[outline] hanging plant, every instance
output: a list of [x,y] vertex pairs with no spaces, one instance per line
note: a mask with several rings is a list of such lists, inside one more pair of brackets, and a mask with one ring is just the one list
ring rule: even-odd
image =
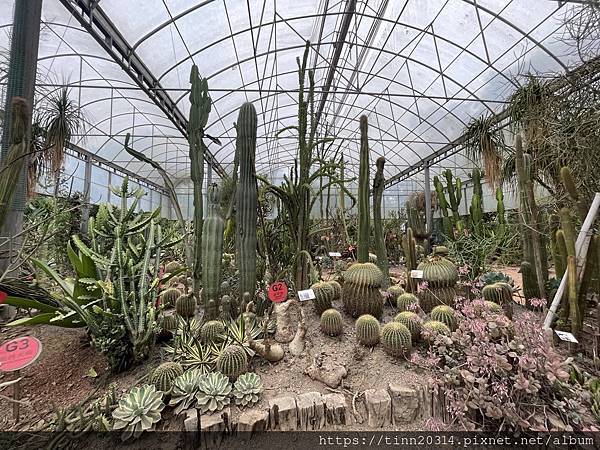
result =
[[465,133],[465,141],[464,146],[467,156],[473,160],[482,161],[484,172],[484,177],[493,188],[497,187],[501,178],[502,157],[502,153],[505,147],[504,139],[502,133],[498,128],[494,128],[494,116],[486,117],[482,116],[471,120],[467,126]]

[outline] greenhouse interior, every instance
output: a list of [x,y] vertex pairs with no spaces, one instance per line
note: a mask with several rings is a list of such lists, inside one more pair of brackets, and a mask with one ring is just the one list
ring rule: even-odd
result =
[[546,436],[570,440],[571,448],[598,448],[600,425],[600,225],[600,0],[0,0],[0,391],[2,448],[315,448],[326,445],[363,446],[425,442],[425,448],[456,448],[483,436],[525,439]]

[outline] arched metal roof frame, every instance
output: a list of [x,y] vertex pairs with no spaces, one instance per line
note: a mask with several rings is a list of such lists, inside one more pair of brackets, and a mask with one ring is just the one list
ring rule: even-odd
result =
[[[496,58],[495,62],[497,61],[521,42],[526,39],[532,42],[534,46],[528,49],[526,53],[536,48],[540,49],[549,56],[564,69],[566,69],[566,65],[543,44],[545,39],[537,40],[529,34],[533,31],[526,32],[502,16],[501,12],[495,12],[473,0],[460,0],[463,2],[475,8],[478,12],[481,11],[499,20],[522,35],[522,37],[509,49],[504,52],[500,57]],[[509,81],[514,85],[514,81],[510,80],[503,71],[501,71],[495,66],[493,62],[487,62],[466,48],[468,46],[460,46],[451,40],[437,34],[433,30],[429,31],[428,27],[421,29],[412,25],[377,16],[363,12],[355,12],[356,16],[364,17],[374,19],[382,20],[383,22],[394,23],[394,27],[389,31],[390,36],[396,26],[406,26],[426,34],[430,35],[436,39],[445,41],[451,45],[462,49],[457,57],[463,54],[469,54],[488,66],[480,72],[483,73],[490,67],[497,74],[491,79],[493,79],[499,76]],[[255,24],[244,30],[234,32],[223,38],[223,40],[230,39],[234,36],[249,31],[252,33],[257,29],[259,33],[262,28],[268,27],[271,24],[290,21],[304,17],[320,17],[324,18],[328,16],[342,16],[345,12],[327,12],[325,13],[315,14],[304,16],[299,16],[286,19],[276,20],[271,22]],[[208,0],[195,5],[180,13],[172,17],[168,20],[152,30],[137,41],[135,43],[133,47],[135,49],[139,47],[144,42],[159,30],[168,26],[169,24],[174,23],[180,18],[189,13],[215,1],[216,0]],[[432,129],[439,131],[436,125],[444,118],[440,118],[431,123],[428,119],[435,113],[435,111],[426,116],[423,122],[427,128],[421,131],[418,135],[416,129],[410,130],[406,126],[402,127],[409,132],[404,136],[414,135],[421,139],[424,144],[427,141],[421,136],[426,132]],[[458,119],[458,116],[454,112],[464,101],[457,100],[461,102],[453,106],[449,105],[449,109],[446,105],[447,101],[456,99],[448,97],[443,105],[438,105],[446,111],[448,111],[448,115]],[[390,100],[384,95],[374,96],[374,97],[371,103],[376,101],[374,108],[368,108],[369,111],[378,114],[389,120],[391,119],[376,110],[378,103],[383,100],[387,102]],[[411,111],[410,108],[390,101],[390,105],[394,105],[404,110],[400,113],[400,117],[395,120],[399,120],[407,114],[415,115],[414,111]],[[283,105],[278,105],[262,111],[264,115],[271,113],[279,108],[283,108],[291,105],[291,102]],[[427,68],[438,74],[436,78],[430,86],[440,77],[443,79],[447,75],[443,73],[443,70],[433,69],[430,65]],[[233,67],[253,60],[256,62],[257,58],[263,55],[257,54],[250,58],[240,61],[233,65]],[[381,133],[392,136],[389,132],[393,125],[385,130],[373,124],[371,126]],[[404,149],[400,146],[401,142],[394,147],[395,156],[399,156],[399,153]],[[67,27],[74,30],[83,31],[79,28],[71,25],[53,23],[54,26],[58,25]],[[283,117],[265,122],[265,125],[270,125],[278,121],[287,119],[289,117]],[[386,64],[391,64],[398,57],[404,58],[406,61],[410,61],[404,56],[400,54],[393,57]],[[350,111],[353,108],[356,101],[359,97],[359,95],[355,95],[354,101],[351,106],[350,103],[341,103],[346,106],[350,105]],[[155,117],[160,115],[137,109],[141,115],[147,114]],[[477,99],[484,107],[493,112],[486,101]],[[339,117],[344,121],[352,121],[350,114]],[[273,51],[275,52],[269,51],[265,54],[276,53],[282,51],[284,52],[289,49],[283,48]],[[117,98],[122,98],[132,100],[140,100],[139,98],[131,97],[126,97],[121,95]],[[228,113],[219,117],[219,121],[222,123],[223,118],[229,117],[229,113]],[[170,127],[166,125],[157,125],[157,129],[163,126],[167,129],[171,128],[176,129],[175,127]],[[363,47],[373,50],[381,50],[371,46],[367,46],[363,45]],[[468,86],[477,78],[475,77],[467,82],[464,86]],[[279,73],[273,76],[267,78],[276,78],[285,75],[283,74]],[[462,83],[458,83],[454,80],[450,80],[459,87],[463,87]],[[381,53],[392,53],[382,48],[383,52],[378,53],[377,57],[379,57]],[[378,77],[376,74],[367,81],[371,81],[375,78],[386,78],[384,77]],[[320,57],[322,60],[327,61],[328,60],[321,55],[317,55],[316,58]],[[257,79],[245,84],[246,85],[252,84],[260,80]],[[357,45],[358,44],[347,41],[344,41],[345,44]],[[261,96],[260,100],[267,99],[271,96]],[[98,58],[102,59],[114,62],[111,58]],[[319,42],[319,44],[333,44],[330,42]],[[433,99],[426,96],[424,97],[437,104]],[[336,104],[330,100],[328,103],[329,106]],[[232,130],[232,128],[223,127],[228,132]],[[113,116],[116,117],[124,115],[128,113],[124,113]],[[118,91],[119,87],[111,87],[110,88]],[[72,56],[78,56],[82,57],[86,55],[76,54]],[[165,135],[164,139],[168,140],[171,138]],[[87,55],[90,57],[99,57],[96,55]],[[345,125],[341,130],[348,130]],[[172,143],[176,146],[181,145],[180,143]],[[150,100],[145,102],[149,104],[153,104]],[[443,133],[439,133],[447,138],[449,137]],[[401,147],[397,152],[395,151],[396,147]],[[263,152],[260,152],[262,158],[264,159]],[[364,74],[364,71],[358,70],[358,72]],[[403,85],[404,84],[396,82],[395,84]],[[102,122],[97,124],[98,125],[105,122],[105,119]],[[231,156],[231,152],[226,155],[227,156]],[[421,64],[420,60],[415,63]],[[217,74],[222,71],[218,71],[214,73]],[[150,125],[150,123],[143,125],[144,126]],[[480,35],[476,35],[474,39],[475,39]],[[510,67],[510,62],[506,67]],[[460,120],[464,125],[464,120]],[[375,63],[373,63],[373,68],[375,67]],[[262,147],[267,144],[261,144]],[[285,147],[285,145],[281,145],[280,147]],[[483,31],[479,34],[483,35]],[[146,120],[150,122],[150,118]],[[432,148],[429,144],[429,148],[432,149]],[[88,64],[90,62],[84,61]],[[462,89],[456,93],[461,92]],[[218,99],[224,98],[223,96]],[[88,104],[94,103],[93,101]],[[489,26],[489,22],[486,26]],[[343,69],[348,69],[344,67]],[[163,74],[161,78],[165,75]]]

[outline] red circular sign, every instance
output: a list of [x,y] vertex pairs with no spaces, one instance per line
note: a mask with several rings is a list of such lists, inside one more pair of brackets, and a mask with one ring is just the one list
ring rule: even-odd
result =
[[20,337],[4,343],[0,347],[0,371],[5,372],[10,372],[22,369],[35,361],[40,355],[42,348],[42,344],[37,338],[30,336]]
[[288,288],[285,282],[281,281],[278,281],[271,284],[268,291],[268,296],[270,300],[276,303],[280,303],[284,301],[288,298]]
[[8,294],[6,292],[2,291],[0,291],[0,304],[4,303],[8,296]]

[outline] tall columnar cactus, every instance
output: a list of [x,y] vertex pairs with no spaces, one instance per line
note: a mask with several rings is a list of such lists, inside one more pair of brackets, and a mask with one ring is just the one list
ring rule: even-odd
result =
[[413,233],[412,228],[409,227],[406,232],[402,239],[402,243],[403,251],[405,259],[406,273],[406,291],[412,293],[416,292],[416,283],[410,276],[411,270],[417,269],[417,261],[416,242]]
[[377,169],[373,183],[373,212],[374,234],[377,259],[377,265],[383,273],[384,277],[382,288],[387,288],[389,285],[389,266],[384,234],[383,229],[382,210],[382,204],[385,178],[383,173],[385,162],[385,157],[379,157],[376,163]]
[[450,169],[447,169],[442,173],[446,180],[446,190],[448,194],[448,198],[454,221],[454,225],[459,233],[463,232],[463,225],[459,209],[462,198],[462,182],[460,178],[454,178]]
[[357,258],[359,263],[365,263],[369,261],[370,214],[369,209],[369,154],[368,131],[368,118],[364,115],[360,117],[360,160],[358,186],[358,212],[359,216],[358,223],[358,239]]
[[475,168],[472,173],[473,191],[470,208],[470,215],[474,230],[476,234],[481,235],[483,231],[483,208],[482,204],[483,192],[481,184],[481,174],[479,169]]
[[452,223],[449,216],[448,209],[448,205],[444,191],[443,185],[438,176],[434,176],[433,181],[434,181],[434,185],[437,195],[438,204],[442,214],[442,220],[444,232],[448,238],[453,238],[453,230]]
[[238,153],[239,165],[239,181],[237,190],[236,233],[236,261],[239,271],[239,293],[249,292],[253,297],[256,289],[256,257],[257,235],[257,186],[255,170],[256,137],[257,133],[257,116],[254,106],[247,102],[241,106],[236,124],[237,130],[236,152]]
[[555,273],[557,278],[562,278],[566,270],[567,264],[567,250],[565,237],[564,230],[560,229],[556,231],[556,236],[555,265]]
[[567,261],[567,294],[569,306],[569,318],[571,325],[571,331],[573,335],[578,336],[581,330],[583,317],[578,302],[578,283],[576,262],[576,258],[573,256],[568,256]]
[[568,194],[570,198],[575,204],[581,221],[584,221],[587,215],[589,208],[589,204],[582,197],[579,193],[576,187],[570,168],[566,167],[562,167],[560,173],[561,177],[564,187]]
[[193,271],[194,293],[198,299],[202,275],[202,253],[203,209],[203,197],[202,188],[204,180],[204,161],[205,145],[203,141],[204,135],[204,129],[208,121],[212,102],[208,92],[208,84],[206,79],[199,76],[198,67],[193,64],[190,75],[191,90],[190,95],[190,108],[188,125],[189,145],[189,155],[191,162],[191,175],[194,191],[194,232]]
[[205,309],[209,300],[214,299],[218,306],[221,274],[223,246],[224,226],[224,221],[220,214],[220,199],[218,184],[214,183],[208,188],[207,201],[207,214],[203,224],[202,251],[202,296]]
[[[515,165],[517,170],[520,202],[520,211],[522,215],[524,249],[526,250],[525,261],[530,263],[535,276],[538,287],[537,289],[541,298],[546,298],[545,286],[548,276],[547,262],[544,256],[544,251],[542,247],[544,243],[539,227],[540,217],[538,208],[535,199],[532,175],[532,166],[531,155],[523,153],[521,136],[517,134],[515,145]],[[531,254],[527,254],[530,250]]]
[[499,235],[504,234],[506,229],[506,219],[505,212],[504,197],[503,192],[501,187],[497,187],[496,191],[497,211],[496,209],[497,215],[498,228],[497,230]]

